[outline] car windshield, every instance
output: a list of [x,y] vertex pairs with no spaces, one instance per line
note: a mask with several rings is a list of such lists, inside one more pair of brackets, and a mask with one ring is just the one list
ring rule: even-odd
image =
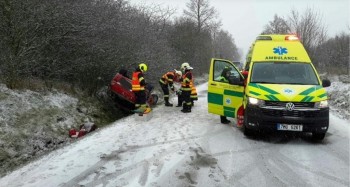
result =
[[260,62],[258,63],[254,63],[252,70],[251,79],[250,83],[260,83],[283,84],[291,84],[312,85],[318,85],[319,83],[315,72],[310,63],[297,63],[275,62]]

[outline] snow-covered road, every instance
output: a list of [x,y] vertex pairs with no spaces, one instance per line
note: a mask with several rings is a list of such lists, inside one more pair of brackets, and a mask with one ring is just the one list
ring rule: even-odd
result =
[[148,116],[141,117],[134,115],[117,121],[108,127],[86,136],[67,147],[53,152],[46,156],[19,169],[0,179],[0,186],[31,186],[35,187],[60,186],[133,186],[149,186],[153,187],[176,186],[278,186],[349,186],[349,121],[342,120],[331,114],[330,127],[325,140],[321,143],[312,142],[310,137],[303,135],[287,136],[280,134],[271,134],[251,139],[244,136],[241,130],[236,127],[234,122],[228,125],[220,124],[220,117],[207,113],[207,84],[198,86],[199,101],[195,103],[192,113],[184,114],[180,112],[180,108],[159,106]]

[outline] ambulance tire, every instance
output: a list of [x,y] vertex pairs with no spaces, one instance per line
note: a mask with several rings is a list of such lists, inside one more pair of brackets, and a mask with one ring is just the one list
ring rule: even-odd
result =
[[326,133],[321,133],[313,132],[312,135],[312,139],[316,141],[320,141],[324,139]]
[[248,124],[248,120],[247,115],[244,115],[244,122],[243,127],[244,135],[248,137],[255,135],[254,134],[254,130],[249,129],[247,128]]

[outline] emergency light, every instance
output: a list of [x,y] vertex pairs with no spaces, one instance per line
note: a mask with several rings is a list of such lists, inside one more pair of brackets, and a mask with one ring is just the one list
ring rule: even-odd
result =
[[293,35],[288,35],[290,36],[286,36],[285,39],[287,41],[299,41],[299,38],[297,36]]

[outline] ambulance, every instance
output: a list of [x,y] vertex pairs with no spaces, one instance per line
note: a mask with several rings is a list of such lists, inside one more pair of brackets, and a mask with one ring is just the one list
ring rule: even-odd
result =
[[[208,84],[208,112],[229,117],[236,118],[238,127],[242,127],[243,131],[246,136],[251,136],[266,130],[279,131],[308,132],[312,134],[312,138],[316,140],[323,140],[329,127],[329,110],[327,93],[325,88],[331,85],[329,80],[321,80],[305,49],[296,35],[259,35],[253,44],[247,56],[245,64],[241,72],[233,63],[228,60],[222,59],[211,59]],[[223,70],[228,68],[230,71],[227,78],[223,80]]]

